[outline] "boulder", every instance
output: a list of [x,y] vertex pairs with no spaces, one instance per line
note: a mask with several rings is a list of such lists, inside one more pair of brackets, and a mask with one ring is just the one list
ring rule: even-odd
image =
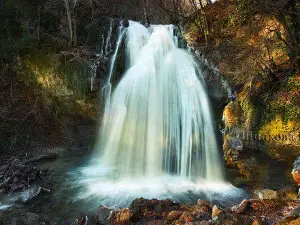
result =
[[162,200],[152,199],[150,200],[142,198],[139,198],[134,200],[131,204],[129,208],[134,212],[136,218],[141,216],[143,217],[162,216],[160,215],[164,212],[169,212],[175,210],[175,208],[180,205],[172,201],[167,199],[166,200]]
[[289,217],[287,218],[286,218],[283,220],[276,223],[275,225],[299,225],[300,223],[300,218],[297,218]]
[[86,217],[79,220],[80,219],[76,219],[72,224],[73,225],[88,225],[88,218],[86,215]]
[[294,186],[287,186],[282,188],[277,191],[278,195],[278,198],[284,200],[297,200],[298,196],[297,189],[296,185]]
[[109,219],[110,213],[114,210],[109,208],[108,208],[104,206],[100,206],[97,210],[95,214],[95,221],[101,224],[107,224],[109,223]]
[[218,224],[227,225],[249,225],[253,223],[253,219],[248,215],[244,215],[235,213],[231,213],[222,211],[222,212],[219,213],[218,218]]
[[265,225],[264,221],[260,218],[256,218],[253,222],[252,225]]
[[293,164],[294,168],[293,166],[292,174],[295,181],[300,188],[300,155],[295,161]]
[[122,21],[121,19],[120,25],[124,27],[129,27],[129,21],[127,19],[123,19]]
[[197,204],[193,209],[191,213],[197,220],[203,220],[207,221],[211,219],[212,212],[212,208],[210,204],[206,201],[200,200],[198,200]]
[[251,204],[249,200],[243,200],[239,205],[235,206],[232,207],[231,210],[232,211],[236,213],[246,213],[250,212],[251,208]]
[[166,220],[169,221],[178,220],[181,216],[183,213],[182,211],[174,211],[176,210],[172,211],[167,215]]
[[112,211],[109,217],[109,224],[130,224],[134,216],[134,212],[130,209],[122,209],[118,211]]
[[19,200],[23,202],[23,203],[27,203],[28,202],[39,195],[40,194],[42,189],[41,187],[37,185],[34,185],[22,192],[19,198]]
[[215,204],[212,209],[212,217],[213,219],[219,215],[221,211]]
[[254,198],[263,200],[270,199],[278,199],[278,196],[277,191],[276,191],[269,189],[263,189],[261,190],[255,190],[254,193]]
[[289,211],[288,217],[300,217],[300,207],[298,207],[294,208],[290,213]]
[[183,212],[179,219],[179,221],[186,222],[184,223],[194,222],[195,220],[194,216],[190,215],[192,214],[188,212]]

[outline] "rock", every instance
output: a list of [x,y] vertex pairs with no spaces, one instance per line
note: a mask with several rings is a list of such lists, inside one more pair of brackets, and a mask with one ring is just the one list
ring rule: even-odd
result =
[[222,210],[218,209],[218,208],[215,204],[212,209],[212,217],[213,219],[218,216],[221,211]]
[[122,209],[118,211],[114,211],[110,214],[109,219],[109,224],[130,224],[130,222],[134,215],[134,212],[130,209]]
[[265,224],[261,218],[257,218],[253,221],[252,225],[265,225]]
[[231,213],[222,211],[222,212],[219,213],[218,218],[218,224],[225,225],[249,225],[253,223],[253,218],[252,220],[251,216],[238,214],[234,213]]
[[123,19],[120,23],[121,26],[125,27],[129,27],[129,21],[127,19]]
[[108,224],[109,220],[110,212],[114,210],[107,208],[104,206],[100,206],[96,212],[95,214],[95,218],[96,222],[100,223],[101,224]]
[[40,194],[42,189],[40,186],[34,185],[33,186],[29,188],[23,192],[22,192],[20,197],[19,198],[23,203],[27,203],[28,202]]
[[232,207],[231,210],[232,211],[236,213],[246,213],[250,211],[251,207],[251,203],[247,200],[243,200],[239,205],[235,206]]
[[194,212],[195,210],[198,214],[201,213],[207,213],[211,214],[212,210],[212,208],[208,202],[204,201],[198,200],[197,205],[197,207],[196,205]]
[[240,151],[242,151],[244,147],[243,144],[243,142],[241,138],[242,138],[241,136],[238,136],[229,138],[228,139],[229,142],[230,148]]
[[300,217],[300,207],[297,207],[291,211],[288,215],[288,217]]
[[167,215],[166,220],[170,221],[177,220],[180,218],[183,213],[182,211],[172,211]]
[[199,199],[197,202],[197,205],[201,207],[205,206],[206,207],[211,208],[210,203],[207,201]]
[[265,200],[268,199],[278,199],[277,191],[276,191],[269,189],[264,189],[262,190],[255,190],[254,193],[254,197],[257,199]]
[[295,161],[293,164],[294,166],[292,172],[293,177],[298,186],[300,186],[300,155]]
[[88,225],[88,218],[86,215],[86,217],[79,220],[77,219],[71,224],[73,225]]
[[300,186],[300,171],[296,170],[293,170],[292,174],[294,179],[298,186]]
[[239,172],[247,178],[249,182],[257,180],[259,175],[258,172],[260,168],[259,167],[257,161],[254,157],[249,158],[243,159],[238,161],[238,165],[237,166],[239,170]]
[[186,212],[182,212],[184,213],[180,216],[179,221],[182,221],[187,223],[190,222],[194,222],[195,220],[195,218],[190,214],[192,213]]
[[206,202],[208,201],[198,200],[197,204],[194,208],[191,213],[197,220],[207,220],[207,221],[211,219],[212,212],[212,208],[208,202]]
[[278,194],[278,198],[284,200],[297,200],[298,196],[297,190],[296,186],[286,186],[288,187],[284,187],[277,191]]
[[143,217],[162,216],[160,215],[164,212],[174,211],[174,207],[178,206],[178,204],[173,202],[170,200],[162,200],[152,199],[150,200],[142,198],[139,198],[134,200],[131,204],[129,208],[134,212],[134,218],[137,218],[141,216]]
[[300,223],[300,218],[297,218],[289,217],[287,218],[286,218],[283,220],[275,224],[276,225],[299,225]]

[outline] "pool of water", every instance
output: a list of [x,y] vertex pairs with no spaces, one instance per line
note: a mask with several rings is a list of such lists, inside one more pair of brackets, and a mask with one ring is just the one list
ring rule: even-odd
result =
[[[139,197],[150,198],[164,199],[168,198],[179,202],[195,204],[198,199],[204,199],[216,204],[226,206],[237,204],[243,199],[249,197],[246,191],[235,187],[229,183],[223,182],[207,182],[199,180],[190,181],[178,176],[162,176],[143,179],[124,179],[120,182],[113,179],[113,175],[104,165],[91,163],[91,155],[78,157],[60,158],[54,161],[45,162],[38,167],[49,169],[53,177],[51,193],[42,193],[27,204],[17,203],[18,195],[7,196],[0,192],[0,211],[8,223],[13,218],[25,212],[31,212],[44,214],[51,218],[51,222],[67,223],[79,218],[86,216],[93,219],[95,210],[101,205],[120,207],[127,207],[134,199]],[[266,188],[280,187],[283,183],[290,183],[283,174],[287,169],[284,164],[276,163],[271,161],[266,172],[265,180],[261,183],[261,187]]]

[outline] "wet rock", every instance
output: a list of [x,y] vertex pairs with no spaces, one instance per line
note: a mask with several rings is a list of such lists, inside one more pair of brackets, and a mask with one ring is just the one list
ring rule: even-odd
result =
[[191,214],[195,217],[195,219],[199,220],[203,220],[207,221],[211,219],[212,212],[212,208],[208,202],[207,201],[199,200],[198,199],[197,205],[191,210]]
[[235,206],[232,207],[231,210],[232,211],[236,213],[249,213],[251,209],[251,205],[250,201],[246,200],[243,200],[239,205]]
[[252,225],[265,225],[264,221],[260,218],[256,218],[253,222]]
[[210,208],[211,208],[210,203],[207,201],[199,199],[197,202],[197,206],[201,207]]
[[168,208],[173,206],[177,204],[168,199],[164,200],[150,199],[152,200],[141,198],[137,198],[131,203],[130,208],[131,209],[135,208],[146,209],[153,209],[156,207],[154,206],[161,205],[162,207],[166,207]]
[[194,222],[195,220],[194,216],[190,215],[192,214],[188,212],[182,212],[184,213],[180,216],[179,221],[185,222],[186,223],[190,222]]
[[290,212],[289,211],[288,217],[300,217],[300,207],[297,207],[294,209]]
[[300,218],[296,218],[290,217],[289,218],[285,218],[285,219],[275,224],[276,225],[299,225],[300,223]]
[[288,187],[284,187],[277,191],[278,194],[278,198],[284,200],[297,200],[298,196],[297,190],[296,186],[286,186]]
[[150,200],[142,198],[137,198],[139,199],[136,199],[131,203],[130,208],[134,213],[134,218],[145,217],[160,216],[165,212],[169,212],[173,210],[180,205],[177,205],[179,204],[173,202],[170,200],[162,200],[152,199]]
[[123,19],[122,21],[121,19],[120,25],[124,27],[129,27],[129,21],[127,19]]
[[19,198],[19,200],[23,202],[23,203],[27,203],[28,202],[40,194],[42,189],[41,187],[37,185],[33,185],[33,186],[29,188],[23,192],[21,194]]
[[254,197],[257,199],[265,200],[268,199],[278,199],[278,196],[277,191],[276,191],[269,189],[265,189],[261,190],[255,190],[254,193]]
[[88,225],[88,218],[86,215],[86,217],[79,220],[80,219],[76,219],[72,224],[73,225]]
[[169,221],[178,220],[181,216],[183,213],[182,211],[174,211],[176,210],[172,211],[167,215],[166,220]]
[[257,180],[259,175],[257,171],[260,171],[259,168],[257,161],[254,157],[250,157],[252,158],[242,159],[244,160],[239,160],[237,167],[238,167],[240,173],[245,176],[248,180],[249,181]]
[[130,224],[130,223],[134,216],[134,212],[130,209],[122,209],[118,211],[114,211],[110,214],[109,221],[110,224]]
[[213,219],[219,215],[221,211],[215,204],[212,209],[212,217]]
[[104,206],[100,206],[96,212],[95,214],[95,218],[96,222],[100,223],[101,224],[107,224],[109,223],[109,219],[110,213],[114,210],[109,208],[108,208]]
[[222,212],[219,213],[218,218],[218,223],[224,225],[249,225],[253,223],[253,219],[248,215],[244,215],[235,213],[231,213],[222,211]]

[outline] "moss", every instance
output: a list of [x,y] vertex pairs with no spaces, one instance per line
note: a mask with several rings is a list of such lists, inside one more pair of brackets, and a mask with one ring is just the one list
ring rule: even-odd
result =
[[22,58],[17,58],[14,69],[17,75],[19,80],[27,86],[36,88],[40,90],[39,92],[42,97],[45,106],[49,112],[57,117],[61,114],[78,115],[82,115],[83,117],[96,118],[95,107],[96,104],[89,98],[89,79],[91,71],[87,62],[75,62],[65,58],[60,54],[39,52],[39,51],[26,56]]

